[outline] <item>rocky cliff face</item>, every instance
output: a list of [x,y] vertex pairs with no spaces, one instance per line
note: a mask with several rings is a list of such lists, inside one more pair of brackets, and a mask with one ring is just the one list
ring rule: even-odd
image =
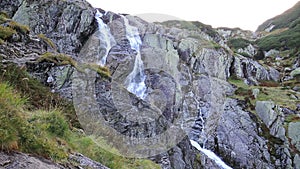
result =
[[[43,34],[52,40],[56,47],[52,47],[33,38],[27,41],[21,40],[17,42],[12,41],[1,45],[1,56],[8,61],[27,65],[32,74],[64,96],[72,99],[77,110],[77,115],[82,126],[88,133],[96,136],[107,137],[109,142],[120,150],[121,154],[130,156],[147,157],[160,164],[162,168],[214,168],[218,165],[212,160],[191,146],[189,140],[195,140],[203,147],[216,153],[225,163],[234,168],[299,168],[299,162],[300,140],[297,134],[300,128],[299,121],[299,113],[297,108],[299,93],[289,90],[286,95],[292,99],[289,105],[275,100],[263,100],[270,94],[268,87],[263,86],[266,81],[279,82],[281,73],[278,67],[255,60],[256,55],[260,52],[257,46],[247,45],[240,50],[232,48],[228,43],[233,38],[243,38],[252,41],[256,38],[249,32],[238,30],[220,28],[216,31],[201,27],[199,23],[176,21],[159,24],[148,23],[136,17],[120,15],[100,10],[97,24],[96,10],[84,1],[34,1],[24,0],[10,3],[5,1],[0,2],[1,11],[10,9],[8,14],[16,21],[29,26],[32,34]],[[71,55],[77,64],[88,63],[98,63],[106,56],[105,65],[111,72],[111,78],[106,78],[100,74],[90,70],[83,72],[73,65],[56,66],[51,63],[30,63],[46,52],[59,52]],[[146,85],[145,98],[141,99],[136,93],[130,92],[126,82],[133,73],[132,81],[138,88],[141,83]],[[28,43],[38,43],[41,47],[39,51],[28,47]],[[269,90],[276,93],[281,90],[278,86]],[[10,56],[12,50],[19,53]],[[108,27],[100,27],[100,22]],[[251,87],[247,85],[257,85]]]

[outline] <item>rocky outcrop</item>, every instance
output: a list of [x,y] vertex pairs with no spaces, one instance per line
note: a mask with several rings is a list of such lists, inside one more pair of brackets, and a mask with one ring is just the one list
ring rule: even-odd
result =
[[90,159],[78,153],[74,154],[71,154],[69,158],[69,163],[63,164],[65,165],[57,164],[49,160],[42,157],[35,156],[22,153],[18,152],[11,152],[7,153],[3,152],[0,152],[0,168],[3,168],[7,169],[11,168],[26,169],[30,168],[34,169],[38,168],[39,169],[69,169],[82,168],[103,169],[109,169],[101,164]]
[[26,154],[20,153],[13,153],[15,152],[8,153],[0,152],[0,167],[3,168],[14,168],[25,169],[30,168],[49,169],[59,169],[64,168],[63,166],[56,164],[46,159],[39,157],[31,156]]
[[0,3],[0,11],[5,12],[7,14],[8,14],[9,17],[13,17],[14,13],[18,10],[19,6],[21,5],[23,0],[12,0],[14,1],[8,0],[2,0]]
[[237,54],[233,59],[232,66],[230,70],[231,74],[232,75],[237,77],[246,79],[246,83],[251,85],[255,84],[259,84],[259,81],[265,80],[278,81],[280,76],[279,72],[275,69],[271,67],[267,67],[267,68],[263,66],[257,62],[249,58],[247,58]]
[[[285,128],[285,118],[288,112],[299,113],[286,108],[282,108],[269,101],[256,101],[255,110],[249,110],[246,101],[228,98],[234,94],[234,88],[227,80],[231,77],[240,78],[250,85],[257,85],[263,80],[279,81],[279,73],[276,69],[263,65],[249,57],[234,53],[226,44],[229,39],[238,37],[254,39],[254,35],[248,31],[220,28],[212,34],[209,30],[198,29],[197,24],[190,24],[186,27],[187,22],[172,21],[168,24],[156,24],[148,23],[139,18],[128,15],[124,16],[100,10],[103,15],[100,19],[107,24],[115,42],[108,50],[107,54],[106,67],[111,71],[111,77],[106,78],[87,68],[79,71],[72,65],[61,66],[46,62],[42,63],[31,63],[47,51],[65,53],[71,55],[77,64],[88,63],[98,63],[105,49],[102,44],[108,40],[101,36],[94,17],[96,10],[84,1],[59,0],[53,1],[44,0],[40,1],[34,1],[25,0],[12,3],[9,8],[6,1],[0,2],[0,9],[12,9],[10,15],[17,21],[30,27],[32,34],[43,34],[54,42],[56,47],[51,46],[41,36],[31,35],[25,35],[11,40],[2,44],[0,51],[3,60],[27,65],[29,71],[36,77],[67,98],[72,99],[77,111],[79,119],[86,133],[92,134],[96,137],[104,135],[108,142],[119,149],[120,153],[129,156],[133,154],[139,157],[147,157],[160,164],[162,168],[212,168],[217,166],[214,162],[191,146],[189,139],[197,141],[200,145],[213,151],[223,159],[226,163],[234,168],[284,168],[299,167],[299,140],[297,133],[299,126],[297,122],[288,124],[288,132]],[[136,58],[140,53],[143,69],[145,75],[146,97],[142,99],[127,90],[125,82],[128,76],[135,70]],[[84,166],[105,168],[97,163],[90,163],[89,159],[81,159],[81,154],[69,157]],[[141,38],[139,49],[133,47],[133,38]],[[246,52],[252,55],[256,52],[253,46],[247,48]],[[251,90],[257,94],[263,91]],[[165,142],[160,141],[163,137]]]
[[[78,0],[74,1],[66,0],[68,1],[55,0],[57,1],[50,1],[46,0],[40,1],[23,0],[21,4],[13,15],[13,19],[21,24],[28,25],[35,34],[44,34],[53,41],[56,45],[57,51],[75,56],[77,56],[80,49],[91,33],[95,30],[96,26],[94,19],[95,9],[87,2]],[[6,10],[5,6],[1,6],[1,10]],[[19,2],[19,0],[15,0],[15,1]]]

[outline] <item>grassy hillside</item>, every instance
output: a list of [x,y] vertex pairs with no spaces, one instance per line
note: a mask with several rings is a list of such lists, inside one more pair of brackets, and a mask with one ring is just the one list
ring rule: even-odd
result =
[[[293,54],[297,54],[299,50],[300,44],[300,0],[298,3],[293,6],[293,7],[286,11],[282,14],[268,20],[258,27],[257,32],[261,32],[259,33],[264,36],[261,38],[256,41],[256,43],[262,51],[268,51],[272,49],[281,50],[281,51],[290,50]],[[273,24],[273,28],[267,32],[265,30],[271,27]]]
[[272,49],[283,50],[293,50],[291,49],[298,51],[298,50],[300,47],[300,23],[296,24],[298,25],[293,25],[286,30],[282,32],[275,34],[271,34],[261,38],[262,39],[257,40],[257,44],[262,50],[267,51]]
[[277,16],[266,21],[261,25],[258,27],[257,32],[259,32],[263,31],[269,27],[271,26],[269,25],[275,25],[272,30],[286,28],[292,25],[294,25],[300,22],[300,0],[298,3],[294,5],[294,6],[283,13]]
[[92,136],[87,136],[77,128],[72,126],[78,125],[74,119],[76,115],[72,107],[65,107],[69,103],[57,95],[50,92],[48,88],[44,86],[36,80],[32,78],[23,70],[13,65],[2,66],[0,70],[0,151],[19,151],[39,155],[57,162],[62,163],[67,162],[68,153],[79,152],[111,168],[119,169],[150,168],[159,168],[158,165],[149,160],[137,159],[130,159],[119,156],[100,148],[104,146],[108,149],[110,148],[113,153],[118,151],[108,145],[104,140],[95,142]]

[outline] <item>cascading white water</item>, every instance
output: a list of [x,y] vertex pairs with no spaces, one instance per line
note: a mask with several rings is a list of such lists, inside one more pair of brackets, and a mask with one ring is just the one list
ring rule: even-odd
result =
[[192,146],[194,147],[206,155],[211,159],[215,161],[217,165],[223,169],[233,169],[227,165],[213,152],[204,148],[201,148],[201,147],[196,141],[192,140],[190,140]]
[[99,33],[100,45],[99,56],[98,56],[100,61],[96,64],[103,66],[106,64],[107,57],[109,52],[111,48],[115,43],[114,37],[112,35],[108,26],[103,22],[101,18],[104,15],[97,10],[95,17],[97,21],[98,25]]
[[137,53],[135,60],[134,67],[132,71],[127,77],[125,81],[125,86],[128,88],[126,89],[140,98],[143,99],[146,97],[146,87],[145,82],[146,76],[144,73],[144,69],[143,62],[141,58],[140,47],[142,44],[141,38],[140,38],[138,30],[136,27],[130,25],[128,20],[125,16],[121,16],[123,17],[126,31],[126,37],[129,41],[132,49],[134,49]]

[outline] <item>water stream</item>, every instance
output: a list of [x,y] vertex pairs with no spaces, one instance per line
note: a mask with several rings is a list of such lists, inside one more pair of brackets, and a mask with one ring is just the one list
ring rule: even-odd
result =
[[110,30],[109,26],[105,24],[101,18],[104,15],[97,10],[95,17],[97,21],[98,25],[99,33],[100,46],[99,55],[99,61],[100,62],[96,63],[102,66],[105,66],[106,64],[107,57],[110,50],[112,46],[116,43],[113,36],[112,35],[110,31]]
[[220,168],[225,169],[233,169],[227,165],[213,152],[207,149],[201,147],[196,141],[192,140],[190,140],[191,143],[193,147],[194,147],[206,155],[206,156],[214,161],[215,161],[215,162]]
[[124,16],[123,16],[126,32],[126,37],[129,41],[132,49],[136,51],[137,53],[135,59],[134,66],[132,71],[127,77],[125,81],[125,85],[128,91],[129,91],[137,96],[143,100],[146,96],[146,87],[145,82],[146,76],[144,73],[144,67],[143,62],[141,58],[140,48],[142,44],[142,41],[139,35],[138,29],[135,27],[130,25],[128,19]]

